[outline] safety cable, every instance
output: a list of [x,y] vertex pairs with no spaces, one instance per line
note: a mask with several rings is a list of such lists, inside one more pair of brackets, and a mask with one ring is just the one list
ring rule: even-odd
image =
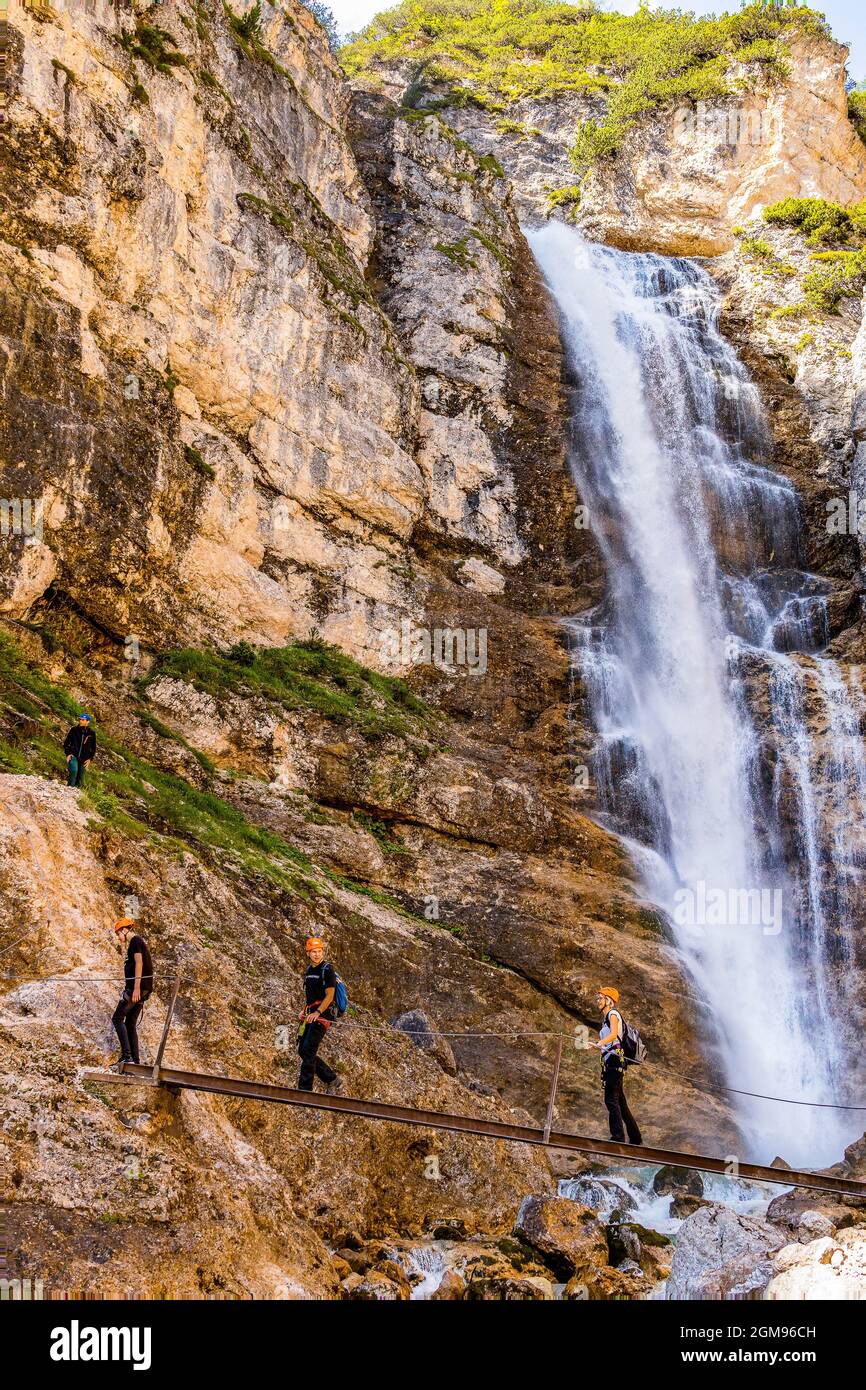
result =
[[[668,1068],[669,1073],[686,1081],[696,1089],[708,1094],[728,1093],[782,1104],[854,1112],[866,1112],[866,1106],[861,1106],[786,1098],[751,1092],[722,1084],[714,1086],[699,1082],[686,1074]],[[518,1032],[446,1031],[431,1029],[395,1029],[405,1036],[456,1038],[489,1038],[519,1039],[533,1037],[552,1037],[568,1041],[573,1035],[555,1030],[539,1030]],[[35,978],[31,975],[1,975],[0,982],[53,983],[107,983],[117,985],[121,983],[117,977],[65,976]],[[383,1027],[358,1024],[341,1020],[341,1028],[381,1034]],[[0,955],[11,949],[43,926],[50,926],[50,920],[43,924],[36,924],[15,941],[0,949]],[[179,962],[170,958],[164,964],[188,967],[193,963],[189,959]],[[29,834],[29,829],[11,807],[7,807]]]
[[[379,1034],[389,1031],[406,1036],[479,1039],[490,1038],[519,1040],[526,1038],[556,1038],[564,1041],[573,1040],[573,1034],[552,1030],[539,1030],[515,1032],[475,1031],[447,1031],[425,1028],[398,1028],[394,1025],[365,1025],[339,1019],[339,1029]],[[709,1094],[728,1093],[782,1104],[815,1108],[824,1108],[849,1112],[866,1112],[866,1105],[855,1105],[788,1098],[753,1092],[722,1084],[712,1085],[698,1081],[686,1074],[666,1067],[667,1073],[687,1082],[696,1089]],[[54,984],[105,983],[120,986],[123,982],[116,976],[102,977],[65,975],[57,977],[8,976],[0,975],[0,983],[22,981],[32,984],[50,983]],[[194,981],[188,981],[187,987],[194,986]],[[580,1052],[592,1050],[580,1048]]]

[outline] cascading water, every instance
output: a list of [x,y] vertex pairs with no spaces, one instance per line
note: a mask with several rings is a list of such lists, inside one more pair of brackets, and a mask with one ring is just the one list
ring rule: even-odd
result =
[[[573,659],[590,702],[597,738],[591,768],[601,817],[633,846],[649,892],[672,916],[679,947],[715,1025],[716,1044],[731,1087],[761,1095],[851,1104],[839,966],[846,952],[847,871],[857,854],[826,805],[826,790],[849,799],[849,816],[866,812],[861,689],[832,662],[812,654],[827,640],[827,581],[802,572],[800,500],[791,483],[767,469],[769,437],[756,388],[717,328],[718,300],[712,279],[696,264],[587,244],[574,230],[553,222],[528,237],[559,308],[571,382],[571,448],[576,478],[606,565],[610,593],[603,610],[572,620]],[[862,1126],[856,1114],[737,1097],[739,1117],[752,1152],[812,1164],[834,1160]],[[817,747],[807,709],[822,710],[823,745]]]

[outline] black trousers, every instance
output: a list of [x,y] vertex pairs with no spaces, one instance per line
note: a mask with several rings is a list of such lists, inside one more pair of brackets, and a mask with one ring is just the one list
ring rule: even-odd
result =
[[621,1057],[615,1054],[603,1060],[602,1069],[602,1079],[605,1103],[608,1113],[611,1139],[618,1142],[625,1142],[624,1125],[630,1144],[642,1144],[641,1131],[628,1106],[623,1090],[624,1065]]
[[112,1017],[112,1022],[119,1039],[123,1060],[139,1063],[140,1059],[137,1032],[137,1026],[146,998],[142,998],[138,1003],[132,1003],[131,994],[124,992]]
[[313,1081],[314,1075],[327,1085],[335,1080],[337,1074],[317,1056],[318,1049],[327,1031],[323,1024],[318,1022],[306,1025],[298,1041],[298,1051],[301,1061],[298,1089],[310,1091],[313,1089]]

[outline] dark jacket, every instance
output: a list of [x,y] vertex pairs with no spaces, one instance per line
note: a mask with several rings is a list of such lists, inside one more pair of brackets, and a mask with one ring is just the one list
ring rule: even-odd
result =
[[76,724],[69,731],[66,736],[63,747],[64,755],[73,756],[80,762],[86,762],[92,760],[96,753],[96,735],[90,727],[83,729]]

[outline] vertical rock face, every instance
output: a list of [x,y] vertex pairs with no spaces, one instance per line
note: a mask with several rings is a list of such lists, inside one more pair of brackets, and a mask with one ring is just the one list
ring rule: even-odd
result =
[[818,197],[847,204],[866,196],[866,149],[848,119],[843,48],[826,40],[802,37],[786,45],[787,78],[781,85],[759,89],[725,102],[699,103],[694,111],[683,107],[634,130],[618,160],[592,174],[581,204],[581,225],[588,235],[628,249],[655,249],[665,254],[713,256],[732,248],[733,228],[770,203],[787,196]]
[[398,332],[403,351],[417,372],[421,394],[416,457],[425,481],[425,509],[415,533],[418,547],[452,563],[458,581],[493,595],[506,591],[513,596],[535,585],[534,609],[540,608],[538,584],[544,585],[546,606],[558,607],[576,573],[592,571],[592,551],[578,543],[572,523],[574,493],[564,465],[563,438],[562,359],[557,328],[536,267],[517,224],[508,183],[495,156],[481,156],[440,116],[399,107],[389,99],[359,90],[354,95],[351,137],[378,221],[371,275],[382,305]]
[[356,651],[368,647],[378,610],[401,597],[388,565],[400,554],[424,505],[424,479],[412,453],[418,407],[417,386],[363,277],[374,224],[344,129],[347,94],[320,29],[300,6],[269,11],[262,42],[247,44],[233,32],[220,5],[162,7],[170,63],[154,66],[141,57],[153,32],[137,14],[100,1],[85,12],[40,25],[23,15],[23,61],[2,137],[5,169],[2,258],[3,393],[15,457],[5,457],[2,493],[42,497],[49,563],[28,562],[7,586],[6,607],[20,613],[45,588],[46,576],[114,633],[247,635],[274,642],[317,625]]

